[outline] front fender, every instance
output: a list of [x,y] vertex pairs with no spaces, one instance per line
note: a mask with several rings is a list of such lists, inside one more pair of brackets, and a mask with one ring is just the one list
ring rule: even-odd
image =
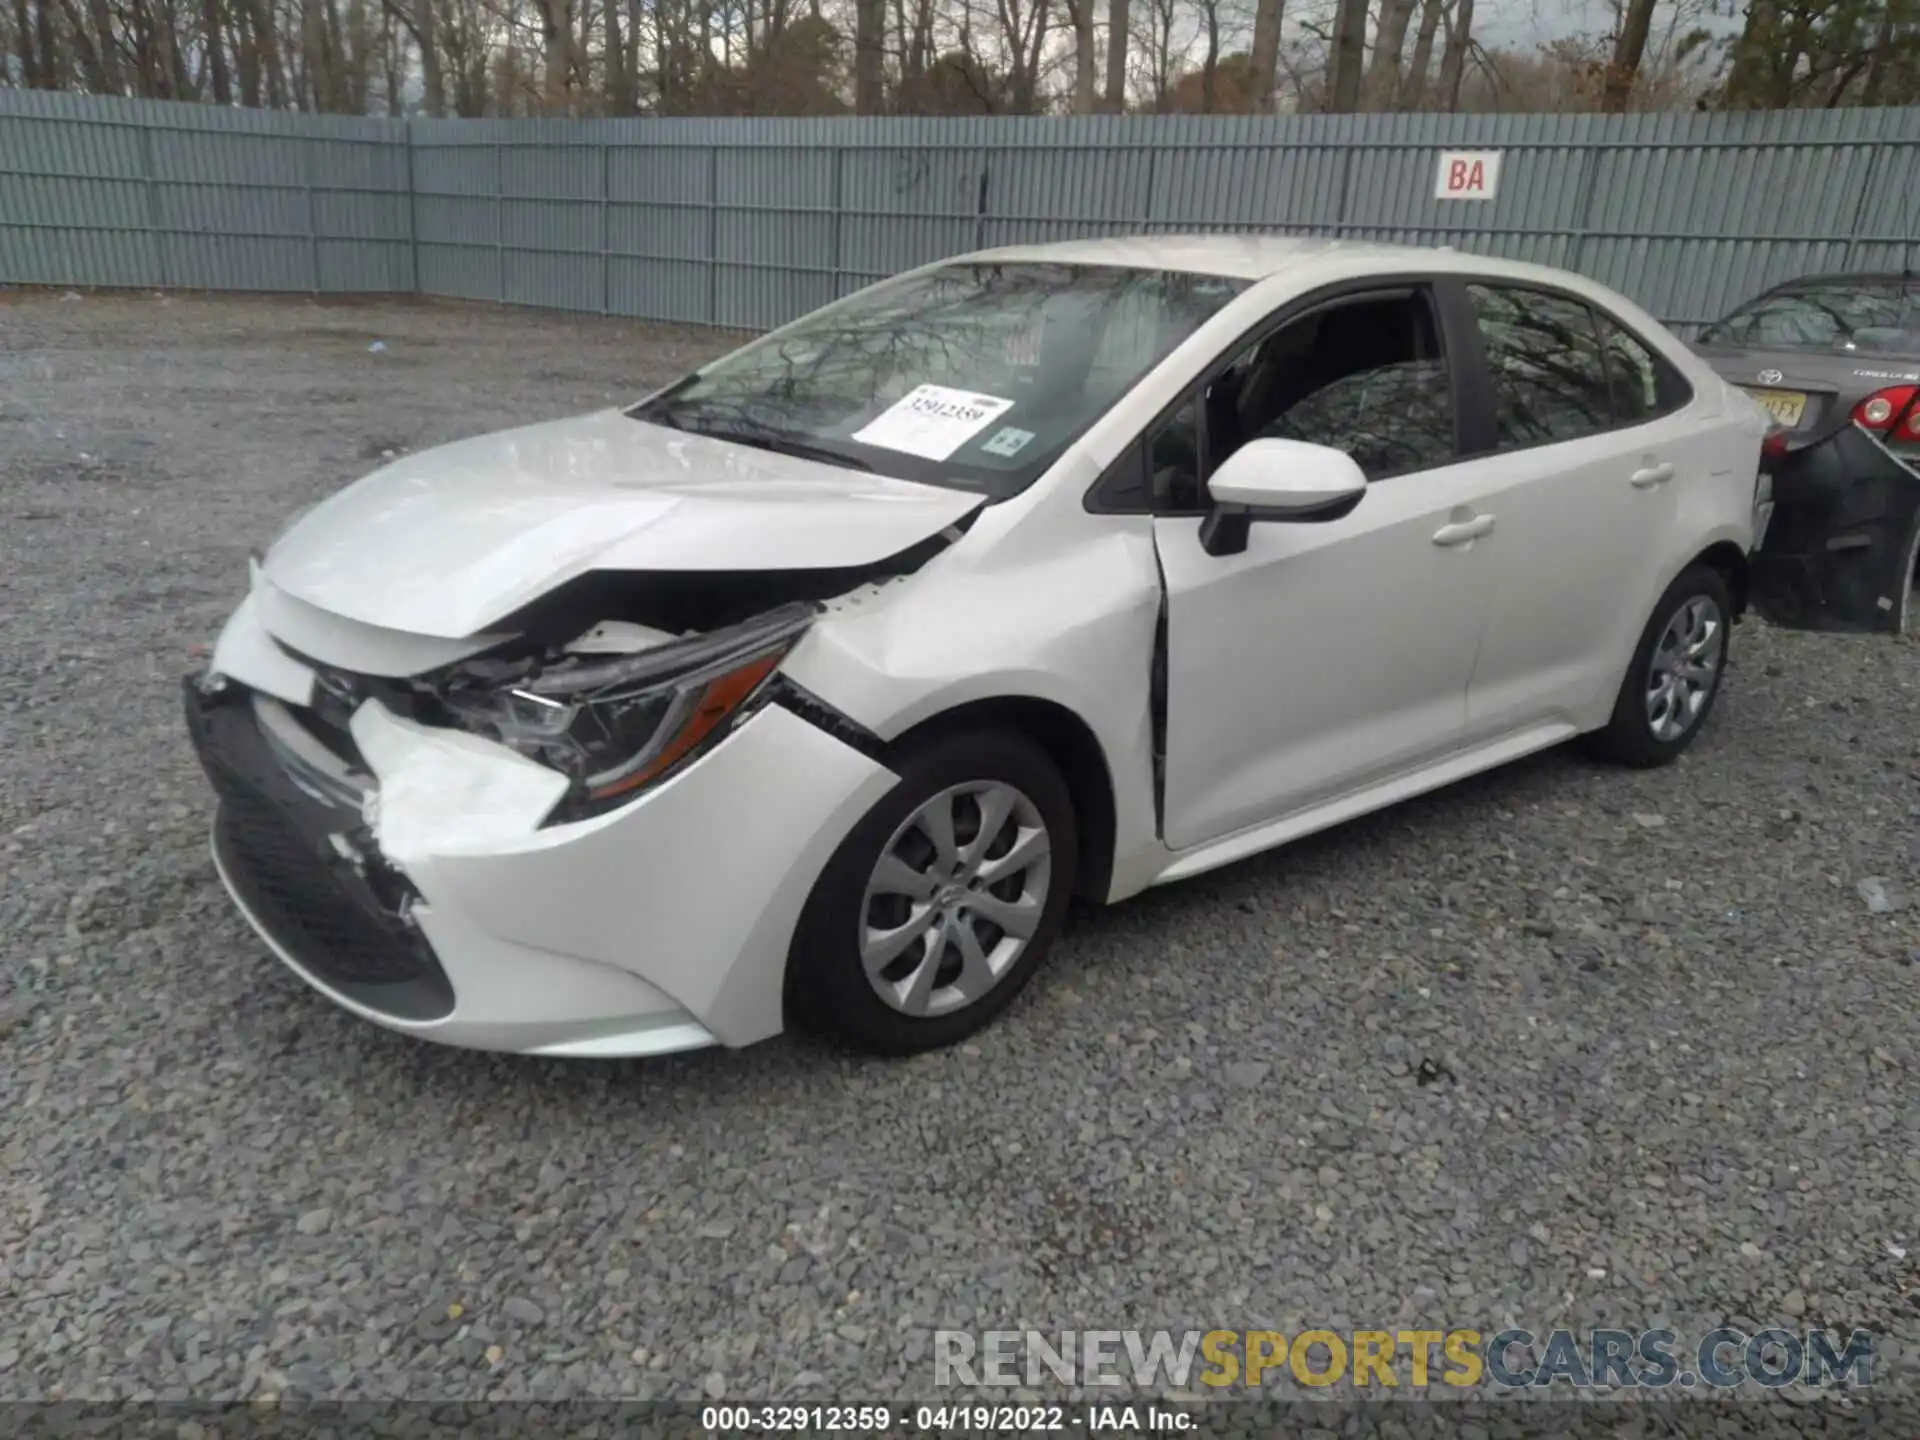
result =
[[961,706],[989,700],[1034,699],[1057,705],[1082,720],[1099,746],[1112,780],[1116,846],[1113,893],[1122,889],[1132,848],[1155,840],[1150,673],[1162,590],[1151,535],[1147,528],[1119,524],[1090,531],[1082,543],[1015,560],[999,555],[979,564],[955,564],[957,553],[901,582],[828,609],[782,667],[789,679],[886,742]]

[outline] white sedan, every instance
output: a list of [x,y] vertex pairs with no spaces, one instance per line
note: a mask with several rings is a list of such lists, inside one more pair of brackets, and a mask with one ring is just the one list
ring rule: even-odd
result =
[[923,267],[826,306],[629,407],[475,438],[395,461],[306,514],[272,547],[186,698],[190,729],[219,799],[213,850],[222,879],[265,943],[313,987],[364,1018],[429,1040],[545,1055],[617,1056],[756,1042],[800,1019],[873,1052],[908,1053],[957,1041],[1004,1008],[1044,961],[1071,897],[1117,902],[1579,735],[1629,765],[1671,762],[1695,739],[1713,704],[1746,588],[1765,418],[1628,299],[1574,274],[1442,251],[1277,237],[1122,238],[996,250]]

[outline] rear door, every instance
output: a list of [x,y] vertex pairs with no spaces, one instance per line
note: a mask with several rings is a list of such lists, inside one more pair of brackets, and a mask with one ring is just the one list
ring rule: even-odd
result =
[[1500,577],[1467,695],[1469,738],[1480,741],[1545,724],[1580,726],[1616,691],[1634,644],[1659,594],[1698,547],[1685,518],[1702,497],[1740,486],[1750,506],[1755,455],[1745,451],[1746,474],[1733,479],[1734,454],[1719,423],[1721,392],[1699,397],[1654,348],[1580,297],[1531,284],[1475,278],[1464,283],[1473,328],[1462,345],[1480,348],[1495,436],[1495,454],[1486,458],[1487,506],[1500,515]]

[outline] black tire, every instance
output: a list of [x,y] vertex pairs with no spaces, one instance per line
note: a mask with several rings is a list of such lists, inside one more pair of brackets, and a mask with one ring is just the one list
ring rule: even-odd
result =
[[[1077,835],[1072,797],[1058,770],[1042,748],[1026,737],[1010,731],[976,730],[934,735],[894,762],[900,781],[852,830],[827,863],[801,915],[789,957],[786,987],[787,1010],[794,1020],[853,1047],[882,1055],[903,1056],[951,1045],[982,1028],[1012,1001],[1045,959],[1063,923],[1077,867]],[[1033,932],[991,988],[957,1008],[935,1015],[911,1015],[882,999],[867,975],[861,952],[868,882],[900,828],[943,791],[978,782],[1011,786],[1032,803],[1048,835],[1050,872]],[[956,811],[955,832],[964,843],[965,800]],[[972,806],[977,835],[980,806]]]
[[[1672,763],[1693,744],[1711,712],[1724,682],[1733,611],[1729,585],[1722,571],[1706,565],[1694,565],[1681,574],[1663,593],[1646,625],[1618,693],[1609,724],[1585,737],[1586,748],[1600,759],[1636,768],[1654,768]],[[1702,598],[1712,601],[1719,615],[1718,647],[1707,694],[1692,722],[1676,735],[1664,739],[1655,732],[1649,713],[1648,696],[1653,658],[1671,620],[1689,603]]]

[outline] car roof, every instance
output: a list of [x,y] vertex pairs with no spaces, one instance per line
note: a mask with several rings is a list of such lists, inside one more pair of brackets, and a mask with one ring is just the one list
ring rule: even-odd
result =
[[996,248],[957,258],[1115,266],[1172,270],[1257,280],[1304,262],[1324,259],[1377,256],[1384,261],[1415,264],[1444,252],[1435,247],[1403,246],[1364,241],[1251,233],[1172,233],[1105,237]]
[[1439,246],[1403,245],[1372,241],[1253,233],[1172,233],[1104,237],[988,249],[938,263],[1019,262],[1110,266],[1209,274],[1259,283],[1281,274],[1297,274],[1304,285],[1357,278],[1370,274],[1442,274],[1540,285],[1578,295],[1619,317],[1637,317],[1639,329],[1660,324],[1621,293],[1575,272]]

